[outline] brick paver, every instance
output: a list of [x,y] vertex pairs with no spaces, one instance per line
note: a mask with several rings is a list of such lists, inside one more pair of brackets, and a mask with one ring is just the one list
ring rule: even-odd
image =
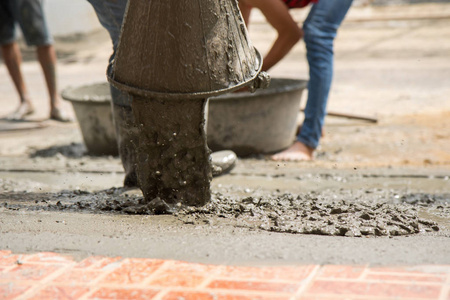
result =
[[387,268],[365,266],[329,265],[321,266],[315,265],[267,267],[247,267],[207,265],[168,260],[98,257],[90,257],[78,262],[67,256],[49,252],[23,255],[0,250],[0,299],[143,299],[166,300],[311,300],[322,300],[357,299],[364,300],[387,299],[409,299],[414,300],[425,299],[450,300],[450,266],[423,266]]

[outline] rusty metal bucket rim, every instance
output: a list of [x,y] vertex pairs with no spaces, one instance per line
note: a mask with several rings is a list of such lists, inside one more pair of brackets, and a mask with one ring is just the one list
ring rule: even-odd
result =
[[228,93],[239,89],[243,87],[248,85],[254,81],[258,79],[258,75],[261,73],[262,65],[263,61],[261,55],[258,50],[254,48],[258,65],[258,67],[252,78],[249,79],[234,86],[228,88],[212,91],[207,92],[189,93],[175,93],[157,92],[139,88],[123,83],[119,82],[114,79],[114,72],[112,67],[114,63],[109,64],[107,71],[107,78],[110,83],[116,88],[122,91],[132,94],[148,98],[154,98],[170,100],[191,99],[204,99],[219,95]]

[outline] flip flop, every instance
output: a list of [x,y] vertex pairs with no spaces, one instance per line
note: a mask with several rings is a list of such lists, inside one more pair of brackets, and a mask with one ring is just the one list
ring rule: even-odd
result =
[[73,122],[73,119],[68,116],[63,110],[56,108],[57,109],[53,109],[50,116],[50,119],[53,120],[61,122]]
[[27,116],[33,113],[34,113],[34,109],[32,105],[30,104],[27,105],[21,104],[14,112],[6,116],[6,120],[16,121],[18,120],[22,120]]

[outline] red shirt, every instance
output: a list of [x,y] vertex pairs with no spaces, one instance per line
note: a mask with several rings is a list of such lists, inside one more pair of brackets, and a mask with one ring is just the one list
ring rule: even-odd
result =
[[315,3],[319,1],[320,0],[283,0],[289,8],[299,8],[307,6],[310,2]]

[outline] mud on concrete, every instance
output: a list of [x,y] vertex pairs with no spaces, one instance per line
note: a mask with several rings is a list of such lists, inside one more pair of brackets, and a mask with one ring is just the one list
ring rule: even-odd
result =
[[[201,207],[188,206],[180,207],[173,215],[173,221],[186,224],[199,225],[225,224],[240,228],[297,234],[307,234],[356,237],[397,236],[424,233],[435,233],[446,228],[447,217],[450,213],[450,194],[409,193],[400,194],[393,190],[388,191],[379,189],[331,190],[298,194],[276,191],[270,193],[256,189],[245,189],[233,186],[213,190],[211,202]],[[156,199],[150,204],[144,200],[140,191],[121,188],[114,188],[93,192],[78,190],[68,190],[55,193],[27,193],[20,191],[13,181],[0,180],[1,189],[5,191],[0,197],[0,211],[17,211],[21,210],[32,211],[59,211],[102,214],[129,214],[154,215],[166,211],[165,202],[160,200],[161,207],[155,206]]]

